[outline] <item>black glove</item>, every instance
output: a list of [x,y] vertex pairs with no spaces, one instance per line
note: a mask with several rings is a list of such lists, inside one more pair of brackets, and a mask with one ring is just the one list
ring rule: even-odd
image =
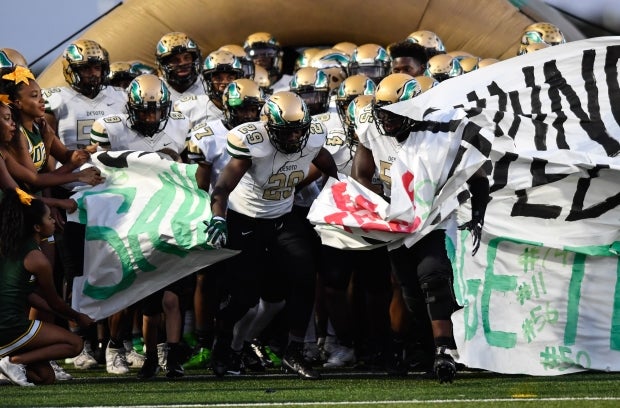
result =
[[472,257],[476,254],[480,246],[481,238],[481,233],[484,221],[482,217],[478,214],[474,214],[471,220],[457,227],[460,230],[469,230],[472,236],[473,242]]

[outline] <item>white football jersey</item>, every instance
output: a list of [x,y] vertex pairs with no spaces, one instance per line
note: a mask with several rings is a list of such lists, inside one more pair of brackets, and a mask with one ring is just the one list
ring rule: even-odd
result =
[[224,112],[211,101],[208,95],[185,95],[174,103],[173,110],[181,113],[189,119],[192,125],[192,127],[203,122],[207,122],[224,119]]
[[372,105],[366,105],[360,112],[356,119],[356,132],[359,139],[359,143],[361,144],[372,152],[376,169],[383,186],[385,196],[391,197],[391,182],[390,169],[392,164],[395,161],[402,146],[396,139],[397,138],[380,134],[376,126],[372,117]]
[[301,152],[289,154],[280,153],[271,143],[264,122],[253,122],[240,125],[229,132],[227,138],[227,146],[228,152],[232,157],[252,160],[251,166],[229,196],[229,208],[235,211],[250,217],[271,219],[279,217],[291,211],[293,205],[295,186],[307,176],[311,163],[319,153],[325,142],[326,136],[326,130],[322,123],[313,120],[308,140]]
[[58,136],[68,149],[75,150],[89,145],[91,128],[95,120],[107,115],[126,113],[127,93],[120,88],[108,86],[101,90],[95,98],[91,99],[81,94],[72,88],[68,87],[48,88],[43,91],[46,112],[53,114],[58,122]]
[[162,131],[150,137],[142,135],[132,128],[127,114],[109,115],[99,119],[94,123],[91,132],[91,143],[98,143],[101,148],[107,150],[128,150],[154,152],[165,148],[170,149],[180,154],[186,147],[189,137],[189,121],[182,114],[175,112],[171,112],[165,127]]
[[[311,183],[299,191],[295,195],[294,204],[297,206],[306,207],[310,207],[319,194],[322,187],[322,180],[320,177],[319,179]],[[329,143],[329,133],[331,128],[342,126],[334,107],[333,113],[331,110],[325,113],[313,115],[313,119],[322,123],[325,127],[328,133],[326,145]],[[332,152],[328,149],[330,153]]]
[[211,164],[211,172],[210,191],[212,190],[222,169],[230,159],[226,146],[227,142],[227,135],[229,131],[225,126],[221,120],[216,120],[205,123],[201,123],[193,128],[190,134],[190,139],[188,149],[188,154],[190,161],[197,163],[204,162]]
[[170,99],[173,104],[178,100],[182,99],[184,96],[195,95],[206,95],[206,88],[201,78],[198,78],[187,90],[182,93],[177,91],[168,83],[164,77],[160,77],[167,87],[170,93]]

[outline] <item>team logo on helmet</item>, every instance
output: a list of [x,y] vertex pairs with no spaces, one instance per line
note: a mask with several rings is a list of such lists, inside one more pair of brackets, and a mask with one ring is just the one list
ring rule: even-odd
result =
[[0,68],[10,68],[14,66],[13,62],[12,62],[3,50],[0,50]]

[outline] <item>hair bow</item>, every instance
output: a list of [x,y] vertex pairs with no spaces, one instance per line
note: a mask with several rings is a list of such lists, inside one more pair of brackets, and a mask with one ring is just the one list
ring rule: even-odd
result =
[[31,71],[27,68],[21,66],[17,66],[13,72],[6,74],[2,76],[3,79],[12,80],[16,84],[23,82],[27,85],[29,84],[29,79],[35,80],[35,78]]

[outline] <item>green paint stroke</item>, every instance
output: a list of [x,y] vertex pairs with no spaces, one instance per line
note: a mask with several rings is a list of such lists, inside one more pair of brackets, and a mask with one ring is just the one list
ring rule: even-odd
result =
[[610,344],[610,349],[615,350],[620,350],[620,259],[618,257],[616,267],[616,282],[614,294],[614,304],[611,321]]
[[536,246],[542,246],[542,243],[529,242],[506,237],[498,237],[489,241],[487,253],[487,266],[485,270],[485,280],[482,292],[481,303],[481,316],[484,334],[488,344],[492,346],[507,348],[514,348],[517,340],[517,333],[498,331],[491,329],[490,314],[490,304],[491,296],[494,291],[505,292],[511,292],[515,290],[517,286],[517,279],[515,275],[498,275],[494,274],[494,262],[497,256],[497,252],[499,245],[503,242],[511,242]]
[[123,197],[123,200],[116,212],[118,214],[127,213],[130,209],[136,194],[136,187],[124,187],[122,188],[110,188],[104,191],[86,191],[76,200],[78,205],[79,213],[78,218],[80,223],[86,225],[87,223],[87,213],[84,207],[84,201],[86,197],[97,195],[119,195]]
[[110,286],[94,286],[86,282],[83,291],[85,295],[98,300],[103,300],[107,299],[116,293],[127,288],[132,285],[136,278],[136,273],[132,268],[131,257],[121,238],[114,229],[108,227],[94,226],[86,226],[86,241],[95,241],[100,240],[105,242],[112,247],[119,258],[121,264],[122,274],[122,278],[118,284]]
[[581,289],[583,280],[585,273],[585,267],[586,255],[582,254],[575,254],[572,270],[571,278],[568,289],[567,318],[564,335],[564,345],[574,345],[576,337],[579,314],[579,307],[581,295]]
[[176,187],[165,180],[170,176],[158,175],[163,185],[160,189],[154,193],[139,214],[136,220],[128,232],[128,238],[131,251],[134,256],[135,262],[140,270],[147,272],[155,270],[156,266],[152,265],[145,257],[140,247],[139,235],[146,234],[154,249],[166,253],[180,257],[184,257],[190,252],[175,245],[164,242],[160,239],[159,227],[176,196]]
[[204,213],[204,208],[210,208],[210,202],[208,194],[199,188],[195,182],[195,168],[191,169],[187,169],[186,176],[180,172],[178,164],[174,163],[171,167],[172,172],[176,175],[177,184],[171,174],[163,174],[166,180],[165,183],[173,185],[176,184],[182,186],[181,191],[184,197],[179,209],[173,216],[171,220],[171,227],[175,240],[179,246],[186,249],[190,249],[194,246],[194,242],[200,243],[206,241],[204,229],[198,228],[196,230],[198,237],[197,242],[192,239],[194,235],[192,231],[187,227],[194,220]]

